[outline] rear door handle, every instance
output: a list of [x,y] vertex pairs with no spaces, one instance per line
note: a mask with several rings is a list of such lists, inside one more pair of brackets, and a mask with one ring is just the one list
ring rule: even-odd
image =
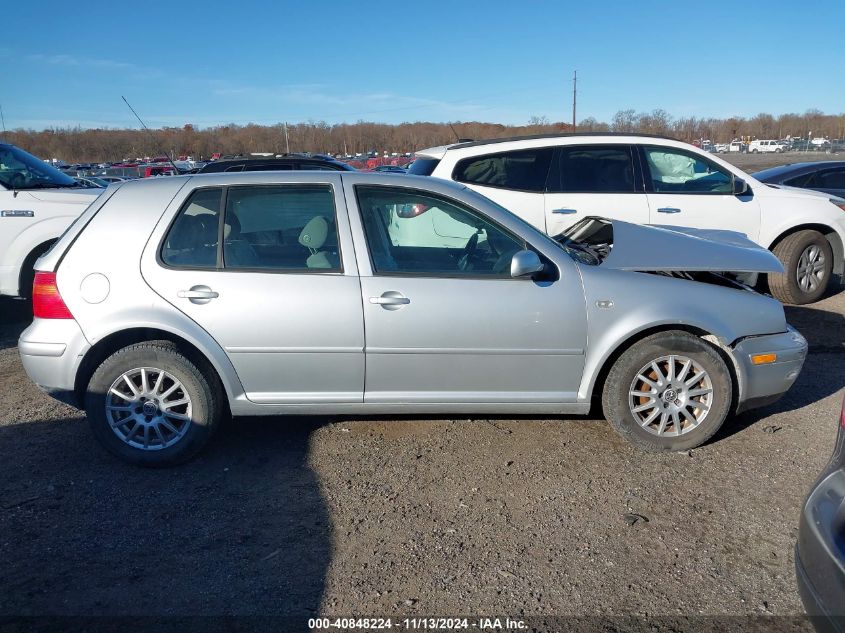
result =
[[682,209],[670,207],[662,207],[664,208],[659,208],[656,210],[660,213],[673,214],[680,213]]
[[387,291],[378,297],[370,297],[369,300],[370,304],[381,305],[384,309],[391,310],[396,310],[405,305],[410,304],[410,299],[396,291]]
[[574,209],[566,208],[562,208],[560,209],[556,209],[552,210],[552,214],[576,214],[578,210]]
[[202,285],[196,285],[187,290],[181,290],[176,293],[179,298],[188,298],[192,303],[199,304],[203,304],[207,303],[212,299],[219,297],[219,293],[211,290],[208,286]]

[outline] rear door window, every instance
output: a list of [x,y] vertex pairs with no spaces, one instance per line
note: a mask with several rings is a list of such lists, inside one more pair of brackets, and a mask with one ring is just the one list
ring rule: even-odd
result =
[[194,191],[171,226],[162,246],[161,259],[166,265],[182,268],[215,268],[217,264],[217,253],[220,209],[222,197],[222,188],[205,188]]
[[632,148],[627,145],[586,145],[582,146],[559,146],[549,174],[547,192],[552,193],[633,193],[643,189],[636,186]]
[[530,149],[483,155],[464,159],[458,162],[453,172],[453,179],[459,182],[526,192],[544,192],[554,148],[532,148]]
[[257,269],[322,272],[340,272],[341,268],[333,190],[329,185],[263,185],[228,188],[224,223],[223,264],[226,269]]

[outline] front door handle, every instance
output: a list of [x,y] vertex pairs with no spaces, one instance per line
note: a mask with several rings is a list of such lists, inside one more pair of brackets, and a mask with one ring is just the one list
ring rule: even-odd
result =
[[662,207],[664,208],[659,208],[656,210],[660,213],[673,214],[680,213],[682,209],[671,207]]
[[576,209],[566,208],[559,208],[561,209],[556,209],[552,210],[552,214],[576,214],[577,210]]
[[212,299],[219,297],[219,293],[211,290],[208,286],[202,285],[196,285],[187,290],[181,290],[176,293],[179,298],[188,298],[192,303],[199,304],[206,304]]
[[381,296],[368,298],[371,304],[380,305],[387,310],[396,310],[410,303],[410,299],[406,297],[399,292],[395,291],[386,291]]

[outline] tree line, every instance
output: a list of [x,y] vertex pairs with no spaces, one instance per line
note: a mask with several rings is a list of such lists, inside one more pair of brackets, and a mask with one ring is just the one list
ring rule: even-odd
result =
[[[269,125],[224,125],[202,128],[187,124],[182,127],[165,127],[148,132],[136,129],[85,129],[78,127],[49,128],[44,130],[18,129],[7,132],[4,139],[44,159],[57,158],[69,163],[114,161],[172,153],[176,156],[189,155],[197,159],[209,158],[215,152],[230,154],[258,152],[300,152],[350,154],[370,152],[412,152],[419,149],[454,142],[458,139],[484,139],[532,134],[573,132],[571,124],[534,116],[523,126],[478,122],[439,123],[425,122],[386,124],[361,121],[354,123],[330,124],[322,121]],[[698,139],[725,142],[741,137],[780,139],[788,136],[802,138],[812,137],[845,138],[845,114],[832,115],[813,109],[801,114],[783,114],[776,116],[764,113],[751,117],[710,118],[684,117],[675,118],[661,108],[645,113],[629,109],[618,111],[610,121],[599,121],[592,117],[580,120],[575,132],[630,132],[670,136],[689,142]]]

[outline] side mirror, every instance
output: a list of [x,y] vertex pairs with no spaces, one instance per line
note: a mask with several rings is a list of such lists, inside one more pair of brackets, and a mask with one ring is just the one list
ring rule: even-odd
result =
[[743,179],[734,177],[733,182],[733,195],[744,195],[749,192],[749,188],[747,182]]
[[544,265],[535,251],[525,250],[520,250],[513,255],[511,263],[511,277],[518,278],[533,275],[544,270]]

